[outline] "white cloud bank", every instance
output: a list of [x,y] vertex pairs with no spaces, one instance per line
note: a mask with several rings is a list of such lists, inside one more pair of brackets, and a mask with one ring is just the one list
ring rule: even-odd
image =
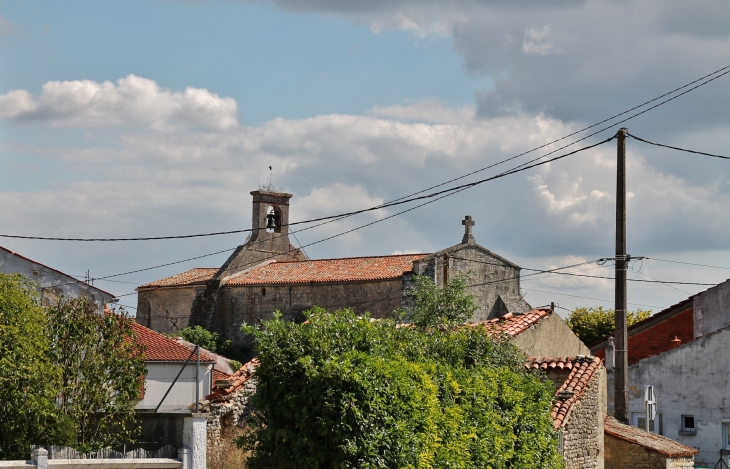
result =
[[205,89],[187,87],[184,91],[173,91],[160,87],[155,81],[130,74],[114,82],[106,81],[100,83],[89,80],[51,81],[44,84],[39,95],[34,95],[25,90],[14,90],[0,96],[0,119],[15,120],[42,120],[58,126],[87,128],[116,126],[149,125],[152,129],[164,131],[198,128],[209,130],[228,130],[238,126],[238,107],[234,98],[223,98]]

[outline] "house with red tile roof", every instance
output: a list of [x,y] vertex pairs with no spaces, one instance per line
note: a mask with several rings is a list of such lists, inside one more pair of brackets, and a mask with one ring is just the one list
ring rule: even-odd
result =
[[151,411],[159,407],[158,412],[168,413],[173,412],[181,412],[190,413],[188,406],[196,402],[196,397],[201,398],[211,392],[213,381],[213,371],[216,360],[201,350],[200,355],[200,366],[197,365],[197,354],[184,345],[178,344],[176,340],[151,330],[135,322],[133,325],[137,340],[144,348],[144,360],[147,371],[144,380],[144,388],[140,393],[140,399],[136,407],[137,411]]
[[259,190],[251,192],[253,199],[251,235],[220,268],[196,268],[142,285],[138,289],[137,321],[144,326],[163,333],[174,332],[188,326],[199,325],[239,344],[245,340],[239,330],[242,323],[253,324],[269,318],[277,311],[292,320],[300,320],[303,312],[315,306],[332,310],[350,308],[359,314],[367,313],[376,318],[391,317],[396,309],[410,306],[413,275],[423,275],[432,278],[437,285],[442,285],[455,275],[470,274],[469,293],[473,295],[478,308],[471,320],[475,322],[498,318],[508,313],[521,314],[533,309],[520,295],[520,267],[476,243],[472,230],[475,223],[468,215],[462,222],[464,233],[461,243],[432,254],[409,254],[311,260],[289,241],[289,202],[292,194]]
[[601,361],[598,357],[579,355],[550,358],[540,357],[531,357],[528,366],[532,370],[541,370],[546,378],[554,383],[556,390],[555,399],[551,413],[554,427],[559,431],[560,439],[559,449],[565,461],[566,469],[604,469],[604,420],[606,413],[606,373]]

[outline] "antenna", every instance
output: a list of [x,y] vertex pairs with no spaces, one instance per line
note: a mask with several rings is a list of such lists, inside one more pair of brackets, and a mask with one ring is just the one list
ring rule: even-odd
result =
[[273,171],[272,166],[268,166],[270,173],[270,177],[268,186],[266,190],[273,191],[273,187],[274,188],[272,183],[273,175]]

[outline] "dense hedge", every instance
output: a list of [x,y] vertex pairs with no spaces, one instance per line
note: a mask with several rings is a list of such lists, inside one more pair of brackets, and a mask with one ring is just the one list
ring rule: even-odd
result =
[[247,463],[249,468],[474,468],[562,468],[550,414],[553,387],[525,369],[525,356],[508,341],[490,339],[483,327],[465,327],[454,330],[400,327],[393,321],[362,318],[347,310],[331,313],[316,308],[307,314],[308,322],[299,325],[276,317],[258,329],[248,328],[258,346],[257,391],[253,399],[257,412],[251,417],[251,431],[239,440],[239,445],[252,453]]

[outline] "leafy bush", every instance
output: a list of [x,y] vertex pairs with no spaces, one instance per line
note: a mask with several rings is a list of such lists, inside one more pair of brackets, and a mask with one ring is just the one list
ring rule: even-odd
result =
[[59,373],[50,360],[48,355],[51,345],[47,332],[48,326],[45,314],[36,301],[36,286],[20,275],[12,275],[0,274],[0,415],[2,419],[0,426],[0,442],[7,445],[27,445],[52,438],[56,419],[54,403],[59,379]]
[[[603,307],[594,308],[578,308],[571,312],[566,321],[567,324],[570,328],[585,344],[589,345],[613,335],[615,330],[615,311],[612,309],[603,309]],[[633,312],[627,312],[627,325],[630,326],[651,316],[651,310],[645,311],[640,309]]]
[[504,468],[530,467],[557,468],[562,466],[550,412],[554,387],[524,368],[526,357],[507,340],[491,338],[483,327],[464,327],[459,329],[403,327],[390,320],[373,321],[347,310],[331,313],[316,308],[306,313],[307,321],[301,324],[285,321],[278,315],[262,324],[262,328],[244,327],[244,331],[252,335],[258,348],[257,391],[251,400],[257,410],[250,418],[251,431],[238,439],[239,446],[250,452],[247,468],[404,468],[464,468],[481,467]]
[[133,325],[122,309],[114,314],[101,314],[95,310],[95,305],[84,297],[74,299],[62,299],[47,311],[49,322],[49,334],[51,339],[50,358],[62,375],[58,390],[59,399],[57,411],[67,426],[67,444],[81,450],[95,449],[114,442],[133,442],[138,430],[134,410],[140,390],[140,381],[146,372],[143,360],[143,347],[136,342]]

